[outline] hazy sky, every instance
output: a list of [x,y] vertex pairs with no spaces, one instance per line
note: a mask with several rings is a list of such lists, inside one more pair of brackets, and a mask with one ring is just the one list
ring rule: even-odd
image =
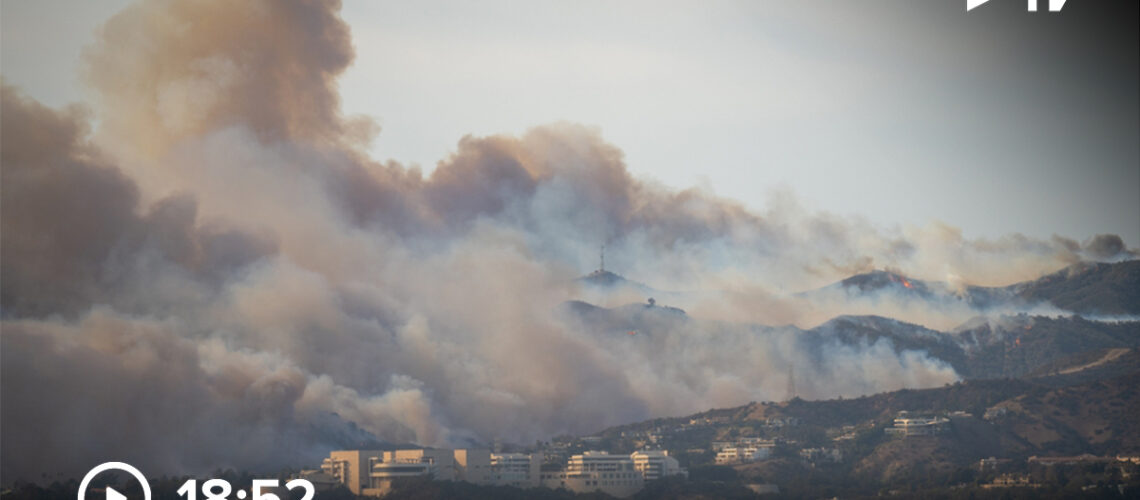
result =
[[[352,28],[357,60],[340,81],[345,112],[372,116],[384,127],[373,147],[374,156],[434,168],[465,134],[521,133],[535,125],[564,120],[600,127],[605,138],[622,149],[632,172],[678,188],[699,184],[754,207],[764,207],[774,190],[789,189],[809,208],[862,216],[881,226],[942,221],[962,228],[967,237],[994,237],[1015,231],[1043,238],[1056,233],[1079,239],[1106,232],[1119,233],[1130,247],[1140,246],[1140,177],[1136,7],[1134,0],[1070,0],[1061,13],[1026,13],[1023,1],[995,0],[967,14],[962,1],[795,1],[749,2],[345,2],[343,16]],[[2,74],[7,81],[52,107],[85,99],[78,75],[82,48],[102,22],[128,2],[4,1],[2,13]]]

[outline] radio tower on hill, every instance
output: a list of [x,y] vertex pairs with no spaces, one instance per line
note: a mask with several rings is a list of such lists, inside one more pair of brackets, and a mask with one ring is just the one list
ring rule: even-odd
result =
[[603,243],[600,248],[600,267],[596,270],[591,273],[591,276],[602,276],[606,274],[605,267],[605,246]]
[[603,277],[607,275],[605,268],[605,246],[603,243],[600,247],[600,264],[599,268],[594,271],[589,275],[592,277]]

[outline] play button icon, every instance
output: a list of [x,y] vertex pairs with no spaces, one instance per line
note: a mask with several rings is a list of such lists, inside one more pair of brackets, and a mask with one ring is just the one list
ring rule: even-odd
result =
[[[121,462],[106,462],[90,470],[83,479],[80,485],[78,492],[77,500],[87,500],[86,496],[89,484],[98,474],[110,470],[116,470],[125,472],[131,475],[141,485],[144,497],[142,500],[151,500],[151,493],[149,485],[146,479],[140,471],[131,465]],[[105,489],[105,500],[127,500],[129,498],[108,485]]]

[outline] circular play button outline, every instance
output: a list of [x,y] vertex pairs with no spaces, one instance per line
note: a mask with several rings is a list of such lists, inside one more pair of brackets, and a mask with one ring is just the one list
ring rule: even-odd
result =
[[[86,494],[90,481],[98,474],[108,470],[119,470],[127,473],[134,477],[141,484],[144,495],[144,500],[151,500],[151,491],[148,482],[141,472],[136,468],[124,462],[116,462],[112,461],[101,464],[93,468],[86,474],[81,483],[78,491],[77,500],[86,500]],[[123,496],[119,493],[119,497]]]

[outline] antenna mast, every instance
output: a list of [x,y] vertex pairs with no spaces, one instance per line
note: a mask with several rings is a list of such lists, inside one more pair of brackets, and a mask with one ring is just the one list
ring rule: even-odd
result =
[[604,268],[605,258],[605,245],[603,244],[601,245],[600,256],[600,272],[605,272],[605,266]]

